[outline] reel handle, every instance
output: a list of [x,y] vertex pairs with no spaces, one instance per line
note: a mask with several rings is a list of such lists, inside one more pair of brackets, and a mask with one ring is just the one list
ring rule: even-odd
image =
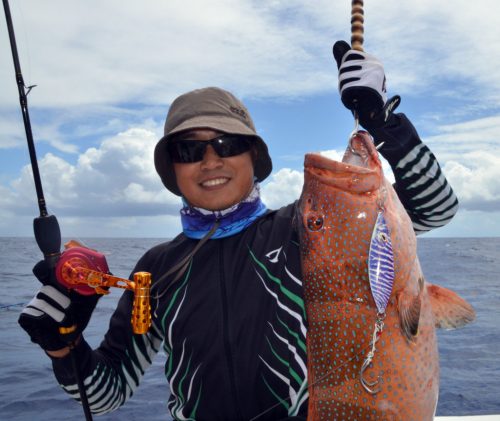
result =
[[114,287],[133,291],[134,297],[131,320],[132,327],[135,334],[143,334],[147,332],[151,324],[150,290],[151,286],[151,274],[147,272],[135,272],[133,281],[115,276],[109,273],[108,266],[104,255],[94,250],[79,246],[72,246],[63,252],[56,266],[56,278],[65,288],[73,289],[80,294],[87,295],[100,294],[104,295],[109,293],[108,288]]

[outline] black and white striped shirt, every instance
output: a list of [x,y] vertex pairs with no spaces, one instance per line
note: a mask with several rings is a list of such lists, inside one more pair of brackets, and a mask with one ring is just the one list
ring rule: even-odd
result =
[[414,127],[404,114],[394,114],[386,127],[370,131],[377,144],[384,143],[379,150],[391,165],[396,180],[395,189],[401,201],[411,218],[415,232],[418,235],[445,225],[451,220],[458,210],[458,200],[451,187],[445,177],[435,156],[420,139]]
[[[180,279],[156,302],[152,299],[152,307],[157,308],[150,331],[144,335],[134,335],[130,325],[130,314],[133,297],[130,291],[125,292],[111,320],[109,329],[101,346],[93,351],[83,340],[74,351],[81,367],[91,409],[97,415],[119,408],[133,393],[155,354],[162,348],[167,356],[165,372],[171,391],[168,406],[173,418],[180,420],[211,419],[250,419],[270,407],[275,408],[260,419],[278,419],[298,415],[305,416],[307,406],[306,329],[298,241],[290,228],[294,215],[294,205],[290,205],[277,212],[266,214],[244,231],[231,237],[205,243],[193,258],[192,265]],[[390,163],[395,175],[395,188],[401,201],[411,218],[415,232],[420,234],[446,224],[457,211],[458,201],[442,172],[435,157],[421,141],[412,125],[403,114],[398,114],[388,127],[372,132],[377,143],[384,142],[379,151]],[[181,235],[171,242],[154,247],[141,258],[134,271],[142,270],[152,272],[152,279],[158,279],[193,247],[195,241]],[[73,398],[80,400],[70,358],[53,359],[54,372],[61,385]]]

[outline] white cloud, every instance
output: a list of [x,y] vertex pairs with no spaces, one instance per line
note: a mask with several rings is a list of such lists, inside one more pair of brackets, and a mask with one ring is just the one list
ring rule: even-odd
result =
[[[196,87],[214,85],[226,87],[242,98],[292,98],[336,91],[336,73],[330,47],[336,39],[348,39],[350,31],[350,2],[279,0],[267,2],[218,0],[210,2],[200,0],[182,1],[149,1],[148,7],[131,0],[99,2],[91,0],[84,3],[74,0],[43,2],[28,0],[11,6],[21,63],[26,83],[38,85],[29,96],[30,106],[36,119],[35,139],[66,153],[77,153],[79,136],[115,133],[136,125],[147,115],[163,119],[168,105],[176,95]],[[500,95],[500,53],[500,6],[493,0],[484,0],[478,8],[468,0],[455,0],[451,8],[447,3],[428,0],[408,1],[388,0],[384,2],[367,2],[365,6],[365,43],[367,50],[379,56],[387,70],[389,91],[407,97],[449,97],[462,103],[452,111],[459,114],[472,107],[487,109],[498,108]],[[0,79],[6,81],[0,100],[0,115],[18,118],[18,97],[12,64],[8,58],[0,62]],[[2,118],[0,122],[0,148],[19,147],[24,144],[23,130]],[[0,26],[0,49],[6,51],[10,49],[5,26]]]
[[500,183],[500,143],[497,138],[500,131],[500,116],[495,115],[478,119],[464,121],[454,124],[441,125],[436,127],[437,134],[424,139],[441,163],[443,170],[459,199],[462,209],[490,212],[500,211]]
[[460,200],[461,208],[471,210],[480,210],[488,212],[496,212],[500,211],[500,156],[492,154],[486,151],[476,151],[468,153],[463,156],[463,163],[453,161],[449,161],[444,165],[443,169]]
[[[452,8],[448,2],[436,2],[431,0],[409,1],[388,0],[383,2],[383,6],[378,2],[367,2],[366,7],[365,32],[366,44],[374,47],[374,52],[384,59],[389,76],[389,90],[397,89],[410,93],[415,90],[431,94],[457,96],[467,94],[480,103],[489,100],[493,103],[499,99],[500,73],[492,71],[500,65],[499,46],[497,42],[500,35],[500,6],[495,0],[484,0],[479,4],[465,0],[454,0]],[[446,82],[452,85],[447,92],[441,87],[437,93],[432,91],[440,82]]]
[[[133,128],[106,139],[96,148],[89,148],[80,155],[75,166],[59,157],[49,153],[39,160],[39,166],[42,176],[46,201],[54,213],[63,216],[107,216],[112,217],[129,216],[160,215],[177,212],[180,202],[179,198],[168,192],[161,183],[153,165],[153,152],[157,139],[156,134],[146,129]],[[4,194],[0,198],[3,209],[14,214],[25,214],[30,212],[32,208],[29,204],[35,200],[35,194],[31,166],[25,166],[22,171],[20,177],[12,181],[10,189],[2,188]]]
[[[282,168],[272,174],[270,178],[263,183],[262,192],[262,198],[265,204],[270,208],[275,209],[288,204],[299,198],[301,193],[304,180],[303,171],[299,171],[288,168]],[[341,161],[344,154],[344,151],[330,150],[318,152],[322,155],[332,160]],[[394,177],[388,163],[382,159],[383,170],[387,179],[393,183]]]
[[343,150],[342,152],[340,152],[336,150],[328,150],[324,151],[321,151],[320,154],[330,159],[337,161],[342,161],[342,159],[344,154]]
[[498,154],[500,147],[500,143],[498,140],[498,134],[500,131],[500,115],[494,115],[492,116],[469,120],[471,119],[463,120],[454,124],[443,124],[435,127],[436,135],[430,136],[424,139],[440,157],[447,160],[452,159],[463,159],[464,153],[466,153],[483,150],[491,154]]
[[293,202],[298,199],[302,190],[303,180],[303,173],[298,171],[287,168],[283,168],[272,174],[268,182],[267,180],[262,188],[262,200],[270,209],[275,209]]
[[[152,1],[147,6],[131,1],[87,2],[83,4],[76,1],[56,1],[42,5],[34,1],[21,4],[22,10],[12,10],[19,32],[25,31],[30,38],[18,40],[19,47],[26,64],[26,76],[35,77],[38,87],[32,104],[55,107],[91,104],[110,104],[122,102],[167,103],[183,91],[209,83],[228,86],[243,94],[253,95],[260,91],[266,95],[284,94],[292,87],[291,95],[319,89],[319,79],[334,82],[330,67],[322,71],[307,48],[312,44],[311,34],[306,27],[297,27],[282,21],[275,26],[278,10],[271,14],[248,1],[234,2],[220,0],[213,2],[193,1],[188,4],[178,1]],[[9,68],[2,66],[2,77],[14,79],[9,62]]]
[[[333,40],[349,37],[349,2],[287,2],[279,1],[260,3],[252,1],[150,1],[147,7],[130,0],[100,2],[56,1],[41,3],[33,0],[24,2],[12,10],[17,31],[19,48],[26,79],[34,79],[38,85],[33,100],[35,106],[59,107],[89,104],[146,103],[168,104],[175,95],[192,88],[210,84],[223,85],[243,96],[261,97],[301,95],[336,89],[336,77],[330,51]],[[483,89],[474,95],[499,98],[500,73],[490,71],[500,66],[497,41],[500,35],[498,2],[484,0],[479,8],[466,0],[454,1],[453,6],[428,0],[408,1],[388,0],[382,3],[367,2],[365,6],[365,44],[367,49],[379,55],[388,69],[390,89],[411,93],[417,90],[432,93],[437,82],[467,79]],[[16,100],[12,64],[5,60],[0,69],[1,80],[13,80],[8,94],[2,101],[12,104]],[[468,84],[455,84],[453,91],[461,90]],[[7,50],[7,34],[1,37]]]
[[[161,131],[161,124],[170,102],[178,94],[198,86],[217,85],[230,89],[243,98],[293,98],[336,91],[336,73],[330,47],[335,40],[348,37],[350,29],[350,2],[275,0],[266,2],[217,0],[212,2],[151,0],[147,6],[130,0],[99,2],[92,0],[81,2],[74,0],[43,2],[25,0],[11,5],[23,73],[26,83],[38,85],[29,96],[35,139],[62,153],[45,154],[39,161],[48,205],[63,218],[117,217],[120,224],[135,226],[144,215],[175,214],[180,202],[163,188],[152,166],[152,149]],[[491,212],[499,207],[498,183],[500,118],[497,111],[500,98],[500,4],[493,0],[483,0],[480,6],[467,0],[455,0],[452,8],[447,2],[386,0],[365,3],[365,47],[383,61],[388,78],[389,93],[401,93],[407,98],[449,98],[454,105],[437,113],[425,140],[439,159],[462,204],[462,209],[480,209]],[[24,131],[20,122],[18,99],[12,64],[8,56],[0,62],[0,79],[4,81],[0,98],[0,149],[25,147]],[[0,186],[1,215],[33,215],[34,189],[30,170],[26,166],[9,186]],[[302,173],[283,167],[277,170],[263,186],[263,195],[271,208],[287,203],[300,196]],[[0,25],[0,51],[10,51],[5,25]],[[470,117],[486,110],[490,116],[480,119]],[[460,124],[437,125],[458,119]]]
[[[144,128],[133,128],[105,139],[95,147],[86,149],[73,165],[58,156],[48,153],[39,161],[49,212],[57,215],[66,235],[101,236],[105,235],[138,236],[155,236],[157,226],[159,236],[173,236],[180,228],[178,213],[181,200],[164,189],[154,169],[152,157],[157,135],[151,130]],[[456,154],[453,159],[443,162],[443,170],[461,200],[461,210],[467,218],[477,217],[477,212],[466,212],[482,210],[487,220],[487,213],[494,215],[500,211],[500,153],[496,150],[472,150],[464,154]],[[9,187],[0,186],[1,219],[0,234],[9,235],[13,227],[25,224],[29,227],[36,208],[34,188],[30,166],[25,166]],[[262,198],[269,208],[277,208],[292,202],[300,197],[303,181],[303,172],[281,167],[263,183]],[[487,125],[485,121],[470,121],[461,124],[460,129],[469,132],[472,138],[477,131],[483,131]],[[340,160],[344,152],[330,150],[321,152],[332,159]],[[393,177],[387,163],[383,160],[384,173],[393,182]],[[446,126],[441,130],[453,136],[454,127]]]

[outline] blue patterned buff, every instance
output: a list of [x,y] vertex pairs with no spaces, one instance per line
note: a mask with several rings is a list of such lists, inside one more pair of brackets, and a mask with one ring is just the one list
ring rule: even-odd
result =
[[183,200],[184,206],[181,210],[181,220],[184,234],[189,238],[200,239],[206,235],[214,225],[215,221],[219,221],[220,225],[211,237],[213,239],[222,238],[230,236],[240,232],[248,226],[259,217],[265,213],[267,209],[265,205],[260,198],[260,188],[258,183],[254,183],[254,186],[250,194],[241,202],[227,209],[216,211],[211,211],[200,208],[190,206]]

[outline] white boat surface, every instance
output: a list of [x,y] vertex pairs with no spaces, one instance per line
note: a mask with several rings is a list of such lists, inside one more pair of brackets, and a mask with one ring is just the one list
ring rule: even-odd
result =
[[435,417],[434,420],[437,421],[500,421],[500,414],[494,414],[492,415],[478,415],[456,416],[445,416]]

